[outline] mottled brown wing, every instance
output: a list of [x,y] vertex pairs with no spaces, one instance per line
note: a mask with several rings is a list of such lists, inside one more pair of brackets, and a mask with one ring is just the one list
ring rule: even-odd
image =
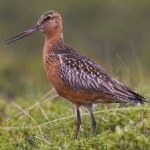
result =
[[71,88],[73,88],[77,90],[87,91],[91,91],[108,93],[112,93],[111,89],[106,85],[107,80],[108,80],[106,75],[104,75],[98,67],[94,65],[94,62],[88,60],[87,58],[83,57],[82,58],[78,56],[74,55],[67,55],[69,54],[61,56],[62,60],[61,62],[62,62],[60,69],[61,77],[64,83]]
[[108,94],[113,96],[114,98],[123,102],[142,102],[144,98],[138,94],[133,91],[133,90],[122,84],[113,78],[111,78],[109,74],[93,61],[88,58],[84,56],[73,54],[63,54],[59,56],[59,58],[61,63],[60,68],[61,79],[67,86],[76,90],[84,91],[89,92],[87,91],[94,92],[100,92]]

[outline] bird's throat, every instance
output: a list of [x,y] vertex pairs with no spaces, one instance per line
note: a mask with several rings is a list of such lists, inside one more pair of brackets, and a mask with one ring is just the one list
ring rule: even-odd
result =
[[48,55],[53,52],[53,51],[57,46],[59,44],[62,42],[63,42],[63,33],[59,32],[60,33],[55,34],[57,33],[53,34],[53,36],[49,36],[45,34],[45,41],[43,55]]

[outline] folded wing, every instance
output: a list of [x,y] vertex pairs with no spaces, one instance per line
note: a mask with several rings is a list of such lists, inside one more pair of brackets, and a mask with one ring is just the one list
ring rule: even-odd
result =
[[110,76],[109,74],[93,61],[88,58],[84,56],[73,54],[64,54],[59,56],[59,58],[61,62],[60,68],[60,72],[62,80],[67,86],[76,90],[78,90],[88,92],[99,92],[111,95],[118,101],[122,102],[141,103],[145,101],[143,97],[135,92],[131,89]]

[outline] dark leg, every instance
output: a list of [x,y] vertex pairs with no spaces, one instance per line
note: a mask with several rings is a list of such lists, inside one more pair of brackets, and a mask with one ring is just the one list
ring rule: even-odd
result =
[[77,138],[80,127],[81,123],[81,117],[79,108],[76,107],[76,109],[77,121],[76,126],[75,133],[74,137],[75,135],[75,138]]
[[91,110],[90,116],[91,114],[91,123],[93,130],[93,134],[96,134],[96,123],[94,115],[92,111]]
[[96,134],[96,124],[95,117],[94,117],[92,104],[90,104],[86,106],[89,111],[91,118],[91,125],[93,130],[93,134]]

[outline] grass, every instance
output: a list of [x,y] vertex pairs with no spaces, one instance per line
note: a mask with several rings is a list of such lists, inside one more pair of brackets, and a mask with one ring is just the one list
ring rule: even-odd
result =
[[0,150],[5,150],[16,149],[21,150],[42,149],[54,149],[58,150],[62,149],[69,150],[90,150],[97,149],[110,150],[108,149],[114,150],[118,149],[123,150],[128,149],[126,150],[135,149],[142,150],[146,150],[150,148],[150,111],[149,104],[140,105],[140,106],[128,104],[125,105],[113,104],[106,105],[102,104],[95,108],[95,115],[97,122],[97,130],[98,134],[96,136],[92,134],[90,124],[90,118],[88,113],[83,108],[83,120],[81,128],[78,139],[73,139],[76,118],[74,112],[73,106],[67,101],[57,96],[54,92],[50,91],[41,98],[42,99],[36,100],[17,99],[14,101],[8,101],[0,100],[0,109],[1,113],[0,118]]

